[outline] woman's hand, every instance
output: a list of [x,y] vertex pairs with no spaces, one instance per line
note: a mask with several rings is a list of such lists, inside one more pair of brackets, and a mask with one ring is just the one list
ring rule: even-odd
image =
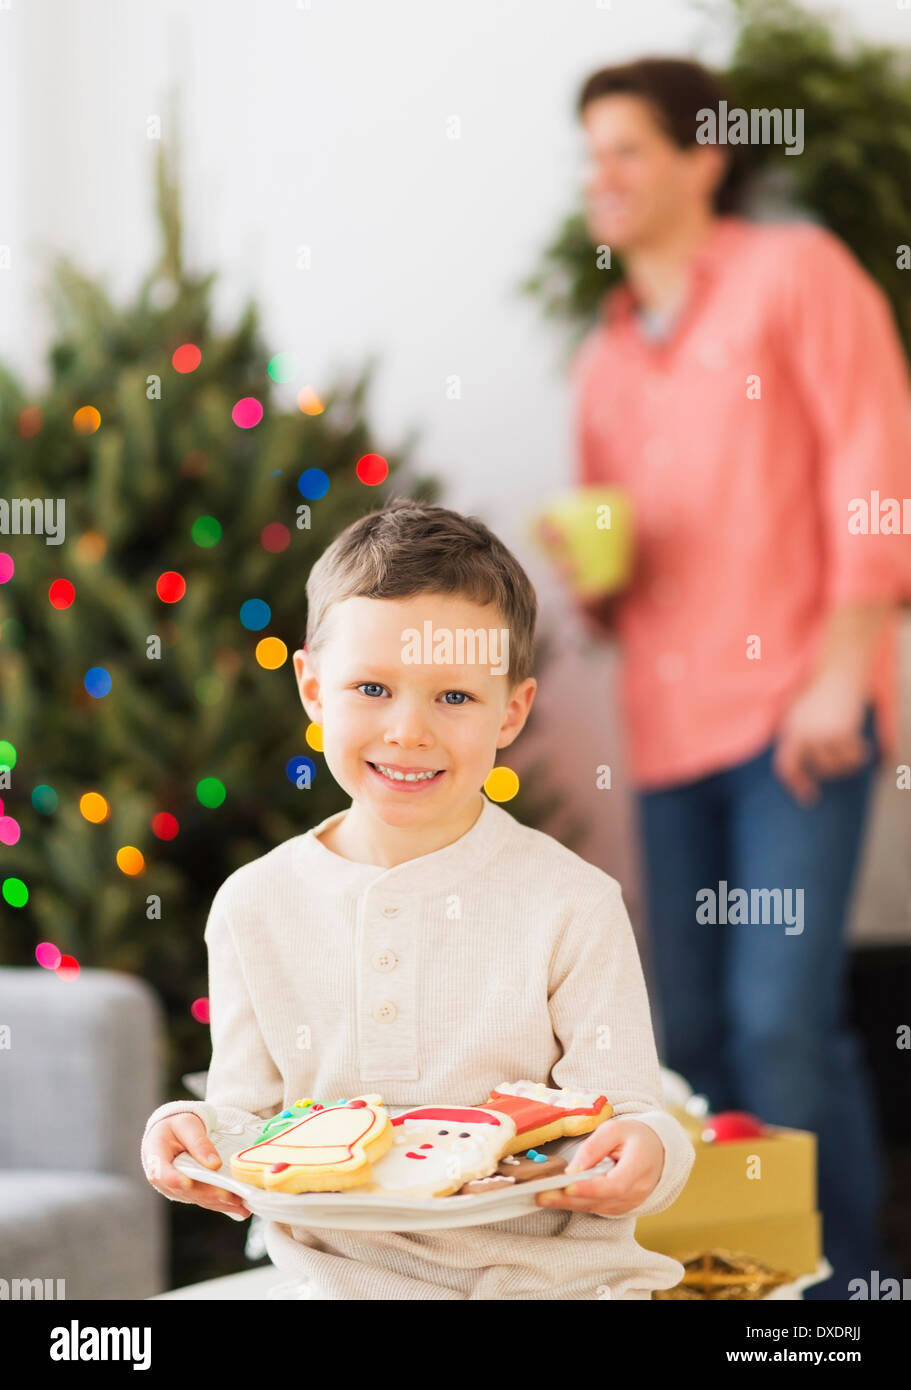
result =
[[602,638],[612,634],[616,623],[619,600],[617,595],[609,594],[591,599],[576,601],[576,606],[582,626],[588,634],[594,638]]
[[202,1165],[214,1169],[221,1167],[221,1160],[210,1140],[203,1120],[191,1111],[160,1119],[148,1132],[142,1150],[142,1162],[146,1177],[154,1188],[170,1199],[198,1205],[242,1219],[251,1214],[240,1196],[228,1190],[192,1179],[172,1166],[177,1153],[187,1152]]
[[775,773],[801,805],[808,806],[817,799],[819,792],[818,779],[844,776],[864,765],[870,753],[869,743],[861,735],[867,700],[864,688],[853,674],[837,668],[831,668],[819,675],[803,690],[789,708],[780,728],[773,763]]
[[598,1126],[576,1152],[567,1172],[580,1171],[593,1167],[606,1156],[614,1157],[615,1165],[604,1175],[559,1189],[538,1193],[536,1201],[539,1206],[592,1212],[607,1216],[620,1216],[641,1204],[655,1189],[663,1171],[665,1152],[662,1140],[650,1126],[634,1118],[616,1117]]
[[[611,593],[588,599],[574,597],[573,601],[583,627],[590,637],[600,639],[612,633],[616,620],[618,595]],[[544,517],[538,522],[537,533],[541,542],[548,550],[552,566],[572,592],[578,582],[573,556],[567,538],[562,530]]]
[[830,612],[823,630],[815,674],[793,702],[781,725],[772,767],[800,804],[809,805],[819,796],[818,779],[847,775],[866,763],[870,750],[861,733],[869,692],[870,676],[876,648],[888,619],[895,613],[895,602],[889,598],[842,603]]

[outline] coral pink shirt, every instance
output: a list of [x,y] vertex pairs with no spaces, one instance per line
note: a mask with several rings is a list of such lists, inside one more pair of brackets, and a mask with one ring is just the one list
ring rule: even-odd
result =
[[[697,778],[755,755],[773,736],[789,704],[810,674],[829,609],[873,597],[911,600],[911,534],[883,533],[886,499],[911,498],[911,388],[900,342],[885,295],[836,236],[810,223],[754,224],[735,217],[719,217],[694,262],[687,300],[663,342],[644,337],[629,286],[621,285],[604,297],[599,321],[574,356],[578,482],[617,484],[628,490],[635,513],[636,567],[631,585],[619,604],[617,630],[623,653],[622,693],[633,779],[643,789]],[[884,628],[871,671],[870,692],[884,748],[894,751],[897,725],[897,613]],[[863,499],[875,518],[868,534],[857,534],[855,499]]]

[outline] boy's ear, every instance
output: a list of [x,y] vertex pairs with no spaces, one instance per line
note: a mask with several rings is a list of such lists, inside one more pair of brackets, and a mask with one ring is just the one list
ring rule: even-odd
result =
[[321,703],[319,697],[319,681],[314,669],[313,664],[305,649],[299,649],[293,653],[293,662],[299,695],[304,709],[313,723],[322,723]]
[[536,678],[528,677],[511,692],[500,728],[496,746],[502,748],[508,747],[520,733],[527,719],[537,688]]

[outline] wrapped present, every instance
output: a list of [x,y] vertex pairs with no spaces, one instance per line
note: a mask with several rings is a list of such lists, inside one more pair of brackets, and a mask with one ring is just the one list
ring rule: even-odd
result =
[[812,1274],[816,1269],[822,1254],[820,1213],[815,1212],[796,1212],[744,1221],[696,1221],[674,1227],[657,1225],[664,1214],[640,1218],[635,1227],[635,1239],[644,1247],[680,1260],[698,1250],[719,1248],[747,1252],[750,1256],[775,1268],[787,1269],[796,1275]]
[[725,1142],[708,1142],[701,1137],[711,1126],[711,1117],[693,1115],[677,1107],[668,1107],[687,1131],[697,1154],[686,1188],[666,1210],[637,1219],[635,1237],[642,1246],[680,1259],[684,1253],[714,1249],[744,1251],[757,1260],[800,1275],[813,1273],[821,1256],[821,1219],[816,1209],[816,1136],[809,1132],[768,1126],[763,1134]]

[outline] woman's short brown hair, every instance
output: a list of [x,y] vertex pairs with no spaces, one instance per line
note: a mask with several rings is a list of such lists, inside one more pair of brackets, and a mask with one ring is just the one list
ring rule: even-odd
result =
[[[670,58],[645,58],[630,63],[603,68],[592,74],[583,85],[578,99],[577,114],[581,117],[586,107],[597,98],[612,95],[634,95],[648,101],[665,133],[681,149],[695,145],[700,112],[710,108],[719,114],[719,103],[728,97],[722,81],[708,69],[693,61]],[[743,188],[749,169],[743,145],[728,145],[726,149],[728,160],[726,172],[715,191],[715,211],[720,214],[735,212],[740,206]]]
[[319,649],[327,613],[332,605],[350,597],[403,598],[425,593],[459,594],[479,604],[495,603],[509,631],[509,676],[511,688],[532,675],[537,604],[535,592],[527,574],[508,548],[475,516],[465,516],[444,507],[405,498],[391,498],[382,509],[371,512],[345,528],[313,565],[307,583],[308,612],[305,645],[311,653]]

